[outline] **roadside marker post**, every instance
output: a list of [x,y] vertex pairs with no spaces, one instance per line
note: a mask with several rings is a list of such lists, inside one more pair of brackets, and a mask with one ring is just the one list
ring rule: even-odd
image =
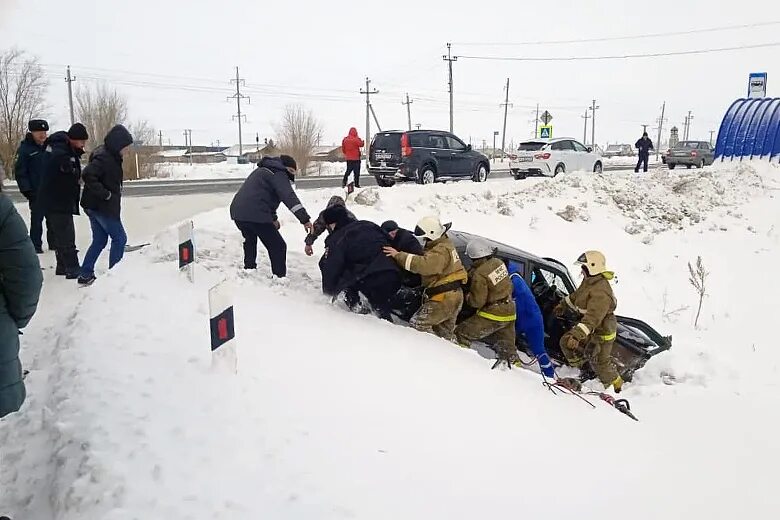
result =
[[232,295],[228,283],[223,281],[210,289],[208,294],[209,302],[209,313],[210,345],[212,353],[212,369],[218,372],[237,373],[237,356],[235,336],[235,321]]
[[195,251],[193,235],[194,226],[192,221],[187,221],[179,226],[178,231],[178,243],[179,241],[178,252],[179,268],[180,272],[185,272],[189,281],[194,284]]

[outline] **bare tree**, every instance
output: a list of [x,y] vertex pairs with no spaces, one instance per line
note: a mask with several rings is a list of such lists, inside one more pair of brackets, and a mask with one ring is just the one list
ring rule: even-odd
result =
[[11,49],[0,53],[0,163],[4,166],[8,176],[12,177],[16,151],[27,130],[27,124],[30,119],[41,116],[46,107],[44,100],[47,85],[42,68],[36,58],[26,55],[24,51],[17,49]]
[[707,294],[707,291],[705,283],[709,273],[704,267],[701,256],[698,255],[695,270],[689,261],[688,263],[689,273],[689,281],[696,291],[698,296],[698,307],[694,325],[697,329],[700,316],[704,299]]
[[99,84],[95,87],[82,87],[77,90],[75,103],[76,115],[77,120],[84,124],[88,131],[89,137],[86,148],[92,150],[99,146],[110,129],[117,124],[125,124],[128,118],[127,100],[125,96],[104,84]]
[[281,124],[278,130],[279,147],[282,153],[290,155],[295,158],[302,176],[306,175],[313,149],[319,144],[323,133],[323,128],[321,123],[314,115],[312,111],[306,109],[301,105],[296,104],[285,107]]
[[147,121],[142,120],[131,124],[128,128],[133,136],[135,146],[133,152],[126,159],[123,164],[124,174],[124,179],[139,179],[152,177],[154,174],[154,165],[151,160],[153,153],[157,151],[157,148],[149,145],[154,141],[155,131]]

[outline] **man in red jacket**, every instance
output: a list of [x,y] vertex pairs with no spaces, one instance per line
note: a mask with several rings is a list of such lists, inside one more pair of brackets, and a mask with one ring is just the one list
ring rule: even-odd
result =
[[360,187],[361,149],[365,143],[358,135],[357,129],[353,127],[349,131],[349,135],[342,140],[342,151],[345,157],[347,164],[347,168],[343,180],[342,187],[346,187],[349,181],[349,176],[354,173],[354,186],[359,189]]

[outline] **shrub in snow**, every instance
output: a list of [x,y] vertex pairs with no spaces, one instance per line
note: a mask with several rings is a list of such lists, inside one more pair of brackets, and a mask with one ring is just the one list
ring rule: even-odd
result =
[[564,209],[555,213],[563,219],[569,222],[573,222],[577,220],[580,220],[585,222],[589,221],[590,217],[583,209],[580,209],[572,205],[567,205]]
[[694,325],[697,329],[704,298],[707,295],[705,282],[709,274],[704,268],[701,256],[700,255],[697,259],[695,268],[688,262],[689,274],[689,281],[696,291],[698,296],[698,307]]

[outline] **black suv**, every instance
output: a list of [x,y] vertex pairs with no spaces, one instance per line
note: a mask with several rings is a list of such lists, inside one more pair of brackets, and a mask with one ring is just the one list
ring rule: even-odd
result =
[[414,181],[423,185],[441,181],[470,179],[476,182],[486,182],[490,169],[490,161],[484,154],[474,151],[471,147],[449,132],[424,130],[414,131],[389,131],[376,134],[371,143],[369,151],[369,173],[375,176],[378,185],[384,187],[392,186],[397,182]]

